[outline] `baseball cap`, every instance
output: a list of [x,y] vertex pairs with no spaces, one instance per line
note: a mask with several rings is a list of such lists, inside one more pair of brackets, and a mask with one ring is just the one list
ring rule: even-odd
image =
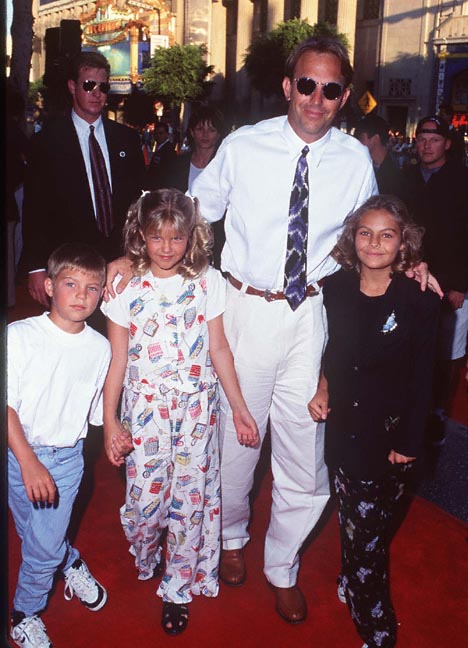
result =
[[[434,133],[442,136],[445,138],[449,138],[449,127],[445,120],[437,116],[426,116],[419,121],[417,125],[416,132],[416,136],[421,133]],[[425,128],[425,125],[429,123],[434,124],[436,128]]]

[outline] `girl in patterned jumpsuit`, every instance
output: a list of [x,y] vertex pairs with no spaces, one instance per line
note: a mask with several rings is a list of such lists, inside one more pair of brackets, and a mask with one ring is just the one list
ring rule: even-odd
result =
[[[160,536],[167,528],[165,568],[157,593],[163,600],[162,628],[169,634],[177,634],[185,630],[188,620],[188,604],[194,595],[216,596],[218,592],[218,568],[220,545],[220,505],[217,376],[233,408],[239,443],[252,446],[258,442],[257,428],[241,394],[230,349],[224,334],[222,318],[225,300],[225,284],[221,273],[208,265],[212,239],[210,227],[200,216],[197,202],[176,190],[165,189],[146,193],[130,208],[124,230],[125,251],[132,262],[135,276],[123,292],[102,306],[108,322],[108,335],[112,348],[112,360],[104,391],[104,429],[106,453],[113,465],[121,465],[125,454],[132,448],[125,460],[127,478],[126,501],[121,510],[121,520],[141,580],[151,579],[160,568],[161,556]],[[120,421],[116,414],[123,386]]]

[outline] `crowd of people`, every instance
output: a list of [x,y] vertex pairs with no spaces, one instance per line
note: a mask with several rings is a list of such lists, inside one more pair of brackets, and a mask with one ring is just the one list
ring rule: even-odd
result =
[[[22,648],[49,648],[53,646],[41,617],[57,571],[65,577],[65,597],[76,597],[92,612],[104,607],[108,594],[66,535],[83,470],[82,445],[90,423],[104,426],[105,453],[113,466],[126,465],[126,493],[119,515],[140,579],[161,578],[157,593],[163,600],[161,626],[169,636],[186,630],[193,595],[217,596],[220,580],[227,586],[241,586],[247,577],[243,549],[249,541],[249,497],[263,440],[269,426],[273,480],[271,516],[265,540],[264,574],[275,595],[275,611],[289,624],[307,620],[307,602],[297,583],[301,547],[323,512],[333,484],[337,496],[343,556],[336,594],[347,606],[364,648],[393,648],[397,642],[397,616],[392,604],[388,569],[389,529],[422,447],[429,411],[440,421],[447,413],[446,381],[431,379],[449,371],[464,357],[468,324],[468,227],[467,168],[451,155],[452,135],[443,116],[429,116],[419,121],[415,136],[418,162],[406,170],[391,158],[386,122],[372,115],[360,121],[354,138],[332,126],[350,96],[353,73],[346,49],[338,39],[317,36],[300,44],[288,58],[283,82],[288,114],[238,129],[225,138],[220,113],[209,107],[194,112],[187,127],[191,152],[176,155],[167,122],[154,126],[155,152],[146,166],[138,132],[103,117],[111,69],[102,55],[85,51],[76,60],[67,83],[73,105],[70,113],[45,123],[30,144],[24,183],[23,254],[30,295],[47,309],[43,315],[12,323],[8,328],[8,421],[9,503],[23,550],[11,617],[11,638]],[[209,224],[224,223],[223,230],[214,233]]]

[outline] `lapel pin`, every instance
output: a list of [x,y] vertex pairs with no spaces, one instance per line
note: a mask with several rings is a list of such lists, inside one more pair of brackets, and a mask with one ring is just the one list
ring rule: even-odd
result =
[[126,155],[125,151],[120,151],[119,156],[120,154],[121,159],[122,158],[126,157]]
[[386,334],[393,331],[397,328],[398,324],[397,322],[396,322],[394,310],[388,317],[386,321],[381,330],[382,334]]

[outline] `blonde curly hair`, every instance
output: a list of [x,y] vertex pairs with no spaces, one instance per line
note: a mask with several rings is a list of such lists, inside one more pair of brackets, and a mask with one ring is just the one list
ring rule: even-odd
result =
[[198,200],[188,197],[177,189],[161,189],[150,192],[145,192],[129,209],[126,222],[123,230],[125,254],[132,262],[133,271],[137,275],[142,275],[147,272],[151,264],[142,234],[159,232],[164,225],[172,226],[180,233],[188,237],[187,248],[182,262],[177,271],[183,278],[194,278],[202,274],[209,264],[213,243],[213,235],[210,225],[200,216]]

